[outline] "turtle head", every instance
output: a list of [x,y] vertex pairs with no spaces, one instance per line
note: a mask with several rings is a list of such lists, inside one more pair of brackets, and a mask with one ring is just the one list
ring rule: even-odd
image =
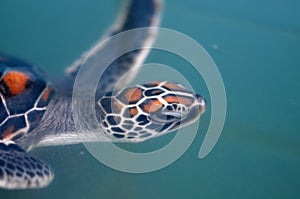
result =
[[112,92],[106,94],[98,100],[97,117],[106,134],[121,141],[130,141],[135,142],[147,140],[147,139],[168,133],[178,129],[191,123],[198,119],[205,110],[205,101],[203,97],[197,94],[192,93],[182,86],[178,84],[169,82],[151,82],[145,84],[123,89],[114,93]]

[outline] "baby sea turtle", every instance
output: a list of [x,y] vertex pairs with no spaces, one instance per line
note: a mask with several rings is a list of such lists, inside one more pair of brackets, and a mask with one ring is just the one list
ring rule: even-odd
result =
[[[72,113],[72,87],[77,73],[80,67],[80,61],[75,62],[73,66],[67,69],[67,76],[63,82],[57,83],[56,87],[45,79],[42,72],[35,66],[16,58],[2,54],[0,54],[0,95],[1,99],[0,106],[0,187],[8,189],[21,189],[46,187],[52,180],[55,175],[49,166],[27,152],[37,147],[79,143],[81,140],[78,136],[74,117]],[[97,92],[95,101],[96,113],[100,128],[98,141],[129,142],[140,142],[173,131],[198,119],[205,109],[205,101],[201,96],[188,91],[181,85],[174,83],[161,81],[151,82],[128,88],[123,88],[116,92],[109,92],[119,78],[136,65],[141,63],[145,58],[146,51],[137,50],[132,53],[127,53],[111,64],[101,80],[102,86]],[[134,28],[158,26],[161,9],[161,0],[131,0],[120,19],[106,37]],[[146,32],[143,39],[154,40],[155,36],[153,32]],[[131,42],[136,38],[132,38],[122,42]],[[117,47],[111,46],[111,54]],[[87,141],[95,141],[92,135]],[[142,41],[140,47],[144,47]]]

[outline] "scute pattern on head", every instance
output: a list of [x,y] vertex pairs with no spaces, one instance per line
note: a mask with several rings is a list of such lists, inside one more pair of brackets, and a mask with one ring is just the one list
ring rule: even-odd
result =
[[[181,124],[184,126],[197,119],[204,110],[204,104],[199,104],[199,96],[193,93],[188,91],[182,86],[178,84],[169,82],[162,82],[156,81],[133,87],[123,89],[114,93],[110,92],[109,94],[103,96],[97,103],[98,105],[96,109],[97,117],[105,133],[113,139],[122,139],[122,141],[142,141],[154,136],[174,130],[178,129]],[[191,118],[184,120],[192,109],[195,114]]]
[[16,140],[25,135],[38,125],[42,118],[49,102],[54,92],[52,86],[45,81],[42,75],[28,64],[12,59],[7,59],[0,61],[0,140]]

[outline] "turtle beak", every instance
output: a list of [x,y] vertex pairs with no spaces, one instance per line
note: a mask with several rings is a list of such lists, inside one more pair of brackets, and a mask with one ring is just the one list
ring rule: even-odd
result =
[[205,112],[206,106],[206,101],[201,95],[197,94],[194,95],[195,101],[195,103],[191,106],[189,111],[185,118],[184,118],[179,122],[174,125],[170,130],[175,130],[181,127],[186,126],[194,122],[199,119],[201,115]]
[[194,108],[196,105],[198,108],[198,112],[199,116],[205,112],[206,108],[206,101],[201,95],[197,94],[194,95],[194,96],[196,100],[197,100],[195,106],[194,104]]
[[198,94],[194,94],[195,102],[190,109],[189,113],[188,114],[184,120],[182,121],[182,125],[183,124],[187,123],[188,124],[192,123],[197,120],[198,120],[201,115],[205,112],[206,108],[206,102],[204,98],[200,95]]

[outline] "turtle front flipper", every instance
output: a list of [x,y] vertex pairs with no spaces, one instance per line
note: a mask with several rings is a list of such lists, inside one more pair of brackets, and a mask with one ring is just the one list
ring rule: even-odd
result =
[[[68,77],[75,78],[80,68],[83,64],[88,65],[91,69],[93,65],[97,65],[103,68],[107,66],[103,62],[103,53],[116,58],[114,62],[110,64],[99,82],[100,88],[97,89],[104,93],[113,90],[117,81],[119,81],[122,76],[130,70],[130,77],[125,78],[124,81],[118,83],[118,85],[127,86],[135,77],[139,68],[146,58],[150,50],[149,48],[154,42],[156,38],[158,30],[157,28],[152,28],[159,26],[161,16],[162,4],[162,0],[128,0],[126,5],[125,5],[120,13],[116,23],[108,30],[106,34],[87,51],[83,53],[80,59],[76,60],[73,65],[66,69]],[[123,32],[138,28],[144,28],[134,32],[130,32],[131,36],[124,38],[117,42],[106,45],[99,45],[103,40],[108,41],[111,37]],[[132,48],[133,50],[124,54],[120,53],[124,48]]]
[[54,174],[51,168],[43,162],[37,159],[23,150],[16,144],[12,141],[0,141],[0,188],[13,189],[40,188],[48,185],[52,181]]

